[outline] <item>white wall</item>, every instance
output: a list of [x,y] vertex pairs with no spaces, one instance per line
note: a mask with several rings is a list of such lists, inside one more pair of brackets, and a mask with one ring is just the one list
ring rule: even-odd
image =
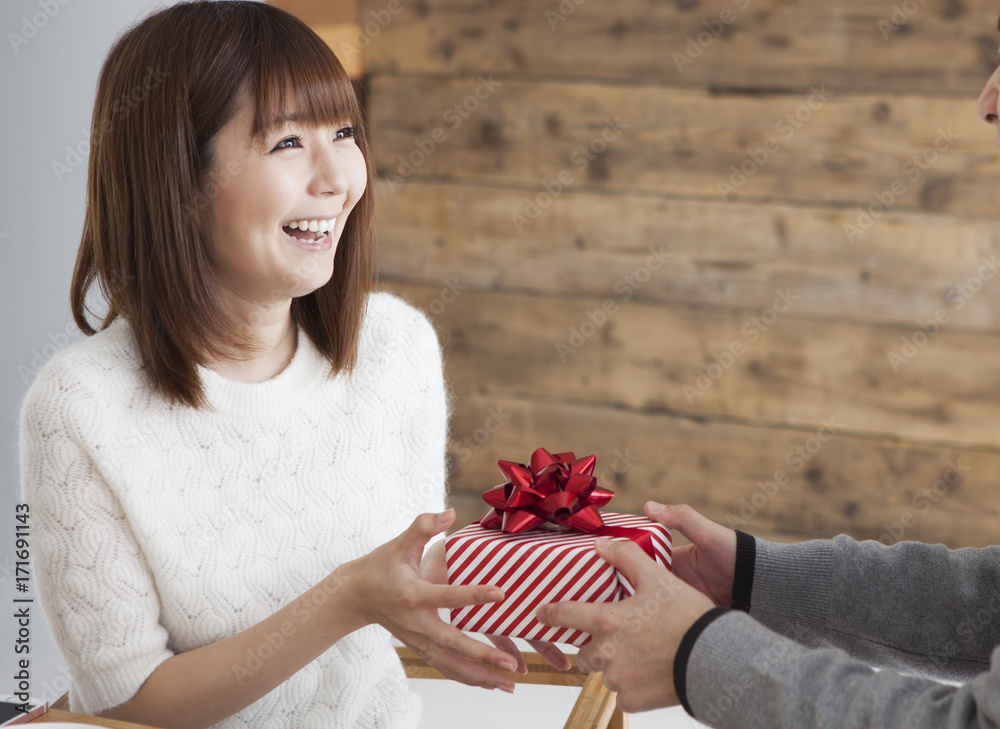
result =
[[[14,508],[19,499],[19,477],[17,465],[17,421],[20,402],[33,375],[56,351],[81,338],[69,312],[68,289],[83,221],[89,128],[97,77],[104,55],[118,34],[135,20],[168,3],[139,0],[2,0],[0,11],[0,95],[4,111],[0,112],[0,311],[4,311],[0,356],[0,441],[4,450],[0,465],[0,623],[0,693],[13,690],[17,656],[14,651],[18,628],[14,620]],[[575,699],[576,689],[519,687],[515,695],[492,694],[442,681],[415,681],[426,705],[425,726],[469,726],[473,717],[477,727],[560,726]],[[64,667],[36,603],[31,610],[29,653],[32,694],[52,701],[69,687]],[[695,726],[680,709],[675,709],[631,718],[633,728]]]

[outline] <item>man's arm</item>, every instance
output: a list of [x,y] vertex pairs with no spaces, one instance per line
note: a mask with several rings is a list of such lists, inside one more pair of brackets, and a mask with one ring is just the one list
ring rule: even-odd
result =
[[[761,624],[810,647],[835,646],[864,661],[876,665],[961,680],[969,679],[988,669],[992,649],[1000,643],[1000,547],[950,550],[943,546],[904,542],[888,547],[873,541],[857,542],[847,537],[785,545],[737,536],[738,570],[734,585],[733,607],[745,607]],[[749,549],[755,552],[752,560],[740,559]],[[753,576],[746,580],[747,564]]]
[[976,729],[1000,726],[1000,655],[996,656],[990,669],[962,686],[940,684],[925,678],[901,675],[892,670],[876,671],[836,649],[810,649],[772,631],[739,611],[728,611],[711,622],[698,636],[683,668],[683,693],[678,697],[692,716],[713,726],[746,729],[770,729],[774,727],[868,729]]

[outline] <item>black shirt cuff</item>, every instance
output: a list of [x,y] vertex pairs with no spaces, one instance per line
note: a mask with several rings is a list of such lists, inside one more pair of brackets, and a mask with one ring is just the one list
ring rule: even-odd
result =
[[677,695],[684,709],[694,718],[693,712],[686,695],[686,673],[689,657],[698,638],[708,625],[723,614],[730,612],[730,608],[720,607],[715,607],[704,614],[693,624],[685,634],[680,643],[674,661],[674,684]]
[[737,538],[735,570],[732,591],[732,605],[733,609],[749,612],[751,607],[751,599],[754,575],[756,552],[756,543],[755,538],[736,529]]

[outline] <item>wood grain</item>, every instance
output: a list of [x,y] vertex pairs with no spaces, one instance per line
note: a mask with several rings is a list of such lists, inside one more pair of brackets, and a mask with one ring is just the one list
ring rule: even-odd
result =
[[[377,185],[382,280],[428,311],[444,344],[456,405],[452,425],[452,502],[479,516],[478,493],[497,482],[496,459],[527,457],[537,445],[597,453],[609,466],[628,448],[641,459],[612,478],[619,510],[637,512],[646,498],[689,502],[724,524],[730,514],[756,533],[786,540],[846,532],[858,538],[919,539],[959,546],[992,544],[997,513],[988,497],[1000,447],[997,386],[999,288],[991,274],[998,245],[995,194],[1000,178],[994,133],[977,118],[974,99],[997,59],[996,8],[983,0],[918,3],[901,19],[892,5],[856,0],[649,2],[536,4],[424,0],[405,5],[375,37],[366,55]],[[746,7],[687,64],[675,56],[736,4]],[[824,417],[838,423],[839,433],[806,461],[795,452],[815,438]],[[957,463],[969,468],[942,494],[932,493]],[[776,316],[778,291],[796,299]],[[671,255],[653,271],[650,248]],[[789,482],[772,491],[767,484],[783,471]],[[364,4],[363,16],[380,11],[378,1]]]
[[[429,313],[448,352],[448,378],[458,392],[491,393],[566,402],[590,403],[648,413],[664,412],[758,422],[762,425],[816,427],[831,417],[850,433],[918,439],[928,442],[1000,448],[1000,392],[996,364],[1000,359],[1000,337],[941,327],[930,339],[918,327],[879,327],[795,318],[794,288],[781,292],[769,309],[712,311],[598,298],[549,298],[513,293],[461,291],[453,304],[446,304],[447,289],[394,283],[392,287]],[[912,353],[907,344],[913,345],[912,358],[901,364],[889,358]]]
[[55,709],[51,709],[30,723],[36,724],[64,722],[91,725],[113,729],[158,729],[151,726],[86,715]]
[[311,26],[320,26],[334,24],[358,24],[360,6],[357,0],[268,0],[269,4],[279,7],[293,14]]
[[[582,687],[588,677],[577,668],[575,653],[568,656],[571,664],[569,669],[561,670],[554,668],[539,655],[531,651],[523,651],[522,656],[528,669],[528,674],[523,674],[505,671],[495,671],[501,675],[506,676],[517,683]],[[409,648],[397,647],[396,650],[404,667],[407,676],[413,678],[445,678],[441,672],[427,665],[421,657]]]
[[363,42],[361,29],[354,23],[336,23],[314,26],[314,30],[335,53],[348,75],[352,79],[359,79],[364,75],[363,56],[361,50]]
[[617,694],[606,687],[601,673],[593,673],[588,676],[581,690],[581,695],[565,725],[565,729],[603,729],[609,726],[616,709],[616,702]]
[[[996,208],[994,191],[1000,184],[1000,163],[994,147],[995,134],[975,115],[975,96],[937,99],[911,95],[889,96],[852,95],[828,86],[801,94],[720,95],[701,90],[581,83],[501,81],[482,75],[476,78],[445,79],[374,77],[370,83],[374,157],[378,169],[388,180],[435,179],[520,189],[537,203],[562,180],[564,189],[700,198],[710,200],[787,201],[879,209],[877,195],[890,202],[890,208],[993,216]],[[529,220],[532,211],[528,203],[513,211]],[[864,209],[855,216],[863,224]]]
[[[487,4],[476,0],[421,0],[402,4],[402,12],[383,29],[368,50],[367,63],[373,72],[428,75],[473,74],[486,70],[523,77],[599,80],[613,82],[640,80],[674,86],[760,88],[805,88],[820,81],[843,88],[895,91],[902,89],[967,93],[976,92],[997,61],[997,5],[986,0],[913,2],[915,12],[894,15],[894,3],[873,3],[868,0],[800,0],[702,0],[698,2],[655,2],[651,0],[623,0],[616,3],[507,1]],[[362,4],[364,18],[387,7],[386,0],[367,0]]]
[[[607,509],[640,514],[646,500],[689,504],[717,522],[784,542],[846,533],[858,539],[881,539],[888,544],[902,539],[944,543],[952,547],[993,545],[1000,508],[995,497],[995,474],[1000,472],[1000,454],[857,436],[839,431],[833,436],[816,428],[781,428],[662,414],[641,414],[622,409],[496,394],[460,394],[456,396],[450,442],[452,503],[461,507],[460,526],[482,516],[488,511],[479,494],[503,481],[496,464],[499,459],[526,462],[533,450],[541,445],[553,452],[574,451],[577,455],[596,454],[598,483],[617,494]],[[489,433],[483,426],[491,411],[504,415],[504,424]]]
[[[425,181],[383,187],[378,200],[379,263],[383,276],[440,287],[448,279],[476,289],[521,291],[548,296],[620,297],[628,292],[633,300],[737,309],[770,307],[777,288],[794,287],[800,294],[796,316],[913,325],[944,307],[951,315],[951,326],[995,331],[1000,325],[1000,286],[991,285],[963,302],[961,309],[948,305],[948,296],[975,275],[983,260],[1000,254],[1000,230],[994,220],[956,220],[946,215],[890,212],[852,244],[844,229],[855,221],[856,211],[771,203],[747,204],[568,191],[518,234],[510,217],[523,203],[524,191]],[[659,263],[653,251],[670,258],[654,272],[647,267]]]

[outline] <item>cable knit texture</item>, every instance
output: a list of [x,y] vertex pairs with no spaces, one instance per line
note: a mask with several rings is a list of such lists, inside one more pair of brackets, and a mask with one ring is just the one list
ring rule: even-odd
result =
[[[273,379],[255,384],[230,381],[203,367],[200,371],[212,411],[173,405],[153,393],[143,373],[130,327],[122,321],[55,356],[30,387],[21,411],[21,470],[23,498],[31,505],[34,567],[40,599],[54,636],[71,671],[71,709],[91,714],[117,705],[133,696],[153,670],[172,655],[218,641],[258,623],[316,584],[340,564],[359,557],[401,533],[419,512],[443,510],[447,405],[439,347],[433,328],[421,313],[387,293],[370,296],[354,375],[329,378],[329,366],[300,328],[293,361]],[[361,728],[417,726],[421,702],[410,690],[385,629],[373,625],[350,634],[270,693],[217,727]],[[233,671],[254,670],[271,652],[264,644]],[[300,610],[294,628],[308,630],[307,610]]]

